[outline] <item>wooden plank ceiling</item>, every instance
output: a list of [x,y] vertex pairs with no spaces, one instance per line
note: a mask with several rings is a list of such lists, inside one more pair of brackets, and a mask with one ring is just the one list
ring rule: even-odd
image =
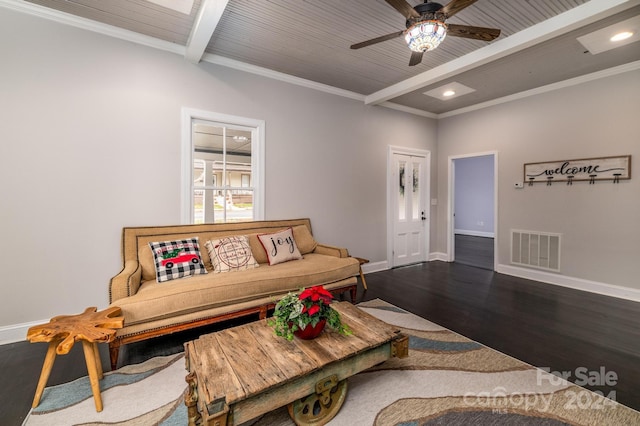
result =
[[[401,37],[357,50],[350,49],[349,45],[406,28],[404,17],[383,0],[229,0],[205,51],[210,56],[222,57],[363,95],[369,95],[448,63],[484,47],[490,43],[449,36],[438,49],[426,53],[420,65],[408,67],[410,52]],[[592,54],[592,63],[580,66],[577,72],[565,72],[574,67],[576,58],[568,55],[565,49],[576,49],[575,33],[546,42],[544,51],[532,47],[530,52],[484,64],[485,70],[469,71],[463,80],[481,90],[473,96],[445,104],[422,94],[428,87],[393,97],[392,101],[405,106],[434,113],[441,113],[493,98],[528,89],[534,84],[546,84],[633,60],[640,51],[635,45],[616,59],[594,64],[603,60]],[[143,0],[26,0],[33,3],[91,20],[132,31],[182,46],[186,46],[199,9],[206,0],[195,0],[189,15]],[[449,19],[448,23],[497,28],[502,30],[500,37],[491,43],[496,43],[535,25],[587,4],[589,0],[480,0]],[[600,26],[640,13],[636,7],[605,18]],[[529,84],[523,84],[522,74],[535,69],[535,76]],[[553,62],[543,66],[546,51],[553,53]],[[413,6],[420,0],[407,0]]]

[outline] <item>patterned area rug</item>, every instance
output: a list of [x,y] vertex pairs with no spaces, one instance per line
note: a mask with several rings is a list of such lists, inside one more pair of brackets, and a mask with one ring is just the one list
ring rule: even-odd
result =
[[[640,413],[475,342],[437,325],[380,300],[374,300],[358,305],[361,309],[399,328],[410,337],[409,358],[392,359],[349,379],[347,397],[341,411],[328,425],[430,426],[435,425],[640,425]],[[29,426],[48,425],[185,425],[187,417],[182,395],[186,387],[183,353],[171,356],[154,358],[141,364],[128,366],[106,374],[101,383],[104,412],[96,413],[87,376],[63,385],[46,388],[40,405],[31,411],[24,423]],[[279,408],[243,426],[293,426],[285,408]]]

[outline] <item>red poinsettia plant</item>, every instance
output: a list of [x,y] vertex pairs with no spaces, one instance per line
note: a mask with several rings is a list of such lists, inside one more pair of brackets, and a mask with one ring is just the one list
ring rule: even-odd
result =
[[303,330],[308,326],[315,327],[320,321],[325,320],[328,326],[339,333],[345,335],[351,334],[351,330],[341,321],[340,314],[330,306],[334,296],[322,286],[315,286],[308,289],[303,288],[298,292],[290,292],[277,302],[272,318],[267,323],[274,328],[276,335],[292,340],[296,331]]

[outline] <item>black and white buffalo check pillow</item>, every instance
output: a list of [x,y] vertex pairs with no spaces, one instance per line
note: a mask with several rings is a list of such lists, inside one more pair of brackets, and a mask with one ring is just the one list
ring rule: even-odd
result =
[[178,278],[207,273],[201,258],[199,249],[198,236],[188,239],[149,243],[154,256],[157,282],[163,282]]

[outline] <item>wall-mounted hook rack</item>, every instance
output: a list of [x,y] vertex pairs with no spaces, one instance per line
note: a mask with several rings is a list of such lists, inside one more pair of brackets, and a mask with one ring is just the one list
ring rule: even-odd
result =
[[631,155],[624,156],[593,158],[545,162],[531,163],[524,164],[524,181],[528,181],[528,186],[533,186],[534,183],[541,182],[546,182],[546,186],[551,186],[553,182],[567,182],[567,186],[572,186],[573,182],[586,181],[594,185],[596,181],[609,180],[619,184],[621,180],[631,179]]

